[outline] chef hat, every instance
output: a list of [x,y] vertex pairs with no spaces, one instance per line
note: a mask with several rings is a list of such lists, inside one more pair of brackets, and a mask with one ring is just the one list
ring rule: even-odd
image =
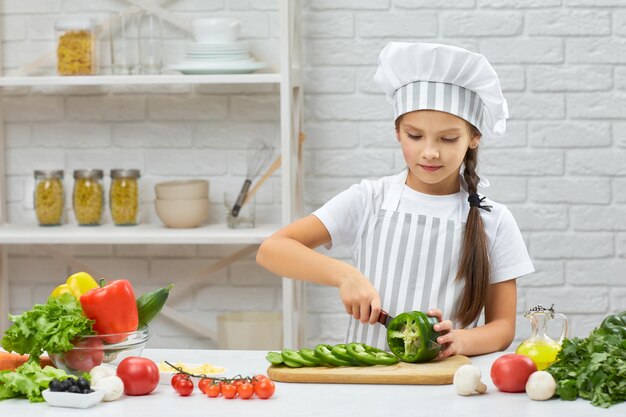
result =
[[379,54],[379,65],[374,79],[384,91],[389,102],[393,104],[395,118],[405,113],[417,110],[428,109],[443,111],[461,117],[479,129],[484,136],[500,135],[505,133],[508,109],[506,100],[502,94],[497,74],[484,56],[458,47],[440,44],[389,42]]

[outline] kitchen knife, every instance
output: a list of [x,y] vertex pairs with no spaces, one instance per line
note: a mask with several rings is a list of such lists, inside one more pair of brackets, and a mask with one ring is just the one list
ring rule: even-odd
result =
[[389,315],[385,310],[381,310],[380,314],[379,315],[378,322],[386,327],[388,327],[388,325],[394,318],[394,317]]

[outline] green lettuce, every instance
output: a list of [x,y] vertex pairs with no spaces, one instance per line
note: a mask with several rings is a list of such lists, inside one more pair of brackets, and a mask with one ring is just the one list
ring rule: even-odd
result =
[[63,294],[58,297],[49,297],[46,304],[37,304],[30,310],[18,315],[9,315],[10,320],[14,323],[4,334],[2,341],[2,347],[9,352],[13,351],[22,354],[30,354],[30,361],[37,361],[44,352],[53,353],[58,353],[70,350],[73,346],[71,342],[76,336],[93,334],[93,321],[88,319],[84,315],[79,301],[72,294]]
[[43,398],[41,392],[48,388],[50,381],[54,379],[63,380],[71,377],[65,371],[49,366],[42,369],[37,363],[28,361],[14,371],[6,371],[0,372],[0,400],[18,397],[26,397],[32,402],[42,402]]

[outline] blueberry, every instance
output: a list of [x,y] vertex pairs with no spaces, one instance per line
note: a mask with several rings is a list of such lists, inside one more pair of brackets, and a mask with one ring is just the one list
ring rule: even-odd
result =
[[76,385],[72,385],[74,386],[69,387],[67,391],[67,392],[72,393],[81,393],[81,391]]
[[89,388],[88,388],[81,390],[81,393],[86,394],[88,394],[94,392],[94,390]]
[[81,377],[77,379],[76,385],[77,385],[79,389],[83,390],[91,388],[89,383],[85,378]]
[[56,379],[52,379],[49,384],[49,388],[51,391],[58,392],[63,391],[63,383],[60,381]]
[[61,385],[61,391],[67,392],[66,391],[72,386],[73,386],[71,377],[70,379],[69,377],[68,379],[66,379],[60,383]]

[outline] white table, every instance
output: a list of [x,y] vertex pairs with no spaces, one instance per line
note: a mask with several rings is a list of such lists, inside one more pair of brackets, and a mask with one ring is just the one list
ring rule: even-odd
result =
[[[471,358],[473,363],[481,368],[488,391],[485,395],[466,397],[457,396],[452,386],[313,384],[276,383],[276,394],[270,400],[213,399],[202,395],[196,388],[190,397],[179,397],[170,386],[160,385],[151,395],[140,397],[124,396],[116,402],[102,403],[85,410],[49,407],[46,403],[30,404],[26,399],[0,401],[0,417],[15,417],[35,416],[39,417],[98,416],[104,417],[121,416],[169,417],[216,416],[353,416],[357,417],[370,416],[382,417],[401,416],[476,416],[487,417],[530,416],[551,417],[626,416],[626,403],[619,404],[607,410],[591,406],[588,401],[580,400],[570,402],[557,399],[541,402],[530,400],[525,393],[517,394],[505,394],[496,390],[489,376],[489,368],[500,353]],[[147,349],[143,355],[155,360],[184,361],[195,363],[207,362],[227,368],[226,375],[265,373],[268,365],[264,358],[266,351],[186,350],[167,350]]]

